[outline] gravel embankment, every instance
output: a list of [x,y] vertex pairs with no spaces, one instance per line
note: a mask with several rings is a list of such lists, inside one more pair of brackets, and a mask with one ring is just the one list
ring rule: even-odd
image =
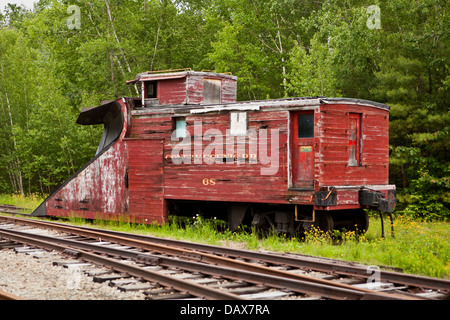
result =
[[95,283],[92,277],[76,269],[72,270],[59,266],[54,266],[53,261],[63,260],[64,258],[55,254],[46,253],[46,257],[37,259],[30,255],[22,253],[17,253],[13,250],[0,250],[0,290],[13,294],[21,298],[31,300],[141,300],[145,298],[144,294],[140,292],[122,292],[106,283]]

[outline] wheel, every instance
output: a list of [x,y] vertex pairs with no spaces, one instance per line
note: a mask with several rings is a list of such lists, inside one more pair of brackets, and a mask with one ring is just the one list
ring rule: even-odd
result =
[[334,221],[331,214],[329,212],[323,211],[318,211],[320,212],[316,212],[316,220],[312,225],[317,227],[324,232],[326,232],[330,231],[334,229]]
[[360,234],[364,234],[368,230],[369,224],[369,219],[367,213],[362,209],[356,209],[354,210],[341,210],[333,212],[333,216],[334,224],[335,229],[343,231],[354,231]]
[[368,215],[366,211],[361,209],[362,210],[357,210],[353,213],[354,217],[354,223],[352,231],[355,231],[362,234],[366,233],[369,227],[369,219]]

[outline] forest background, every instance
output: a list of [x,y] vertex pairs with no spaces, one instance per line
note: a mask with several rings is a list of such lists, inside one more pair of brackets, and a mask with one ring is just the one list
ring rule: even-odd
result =
[[35,194],[49,194],[94,156],[103,128],[76,125],[75,121],[81,108],[95,106],[106,100],[139,95],[135,87],[124,84],[143,71],[184,68],[230,72],[238,77],[238,100],[268,99],[301,96],[323,96],[367,99],[390,105],[390,182],[397,185],[398,211],[410,216],[427,220],[446,220],[450,217],[449,166],[449,113],[448,102],[450,94],[449,53],[450,14],[448,2],[444,0],[326,0],[320,1],[278,0],[39,0],[31,10],[2,1],[3,12],[0,17],[0,193]]

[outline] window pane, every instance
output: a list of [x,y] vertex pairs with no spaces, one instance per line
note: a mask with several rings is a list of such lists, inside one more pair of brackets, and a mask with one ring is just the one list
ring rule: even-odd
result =
[[314,114],[299,114],[298,117],[298,138],[313,138],[314,136]]
[[349,117],[349,166],[361,166],[361,141],[360,143],[361,137],[361,114],[350,114]]
[[233,136],[245,136],[247,133],[247,113],[245,112],[234,112],[230,113],[230,135]]
[[155,82],[148,82],[146,90],[147,91],[146,98],[157,98],[157,83]]
[[186,119],[184,118],[177,118],[176,121],[176,137],[181,138],[185,138],[186,136]]
[[203,104],[207,104],[220,103],[221,101],[221,80],[207,79],[204,80],[203,97],[204,97]]

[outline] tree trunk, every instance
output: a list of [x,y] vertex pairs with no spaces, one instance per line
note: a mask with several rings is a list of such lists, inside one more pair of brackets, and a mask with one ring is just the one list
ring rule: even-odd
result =
[[21,195],[24,195],[23,183],[21,166],[19,158],[17,156],[17,143],[16,138],[14,132],[14,125],[9,98],[8,94],[6,91],[5,93],[7,105],[11,129],[11,134],[13,142],[13,160],[11,164],[11,173],[13,181],[13,186],[15,186],[15,192],[20,192]]

